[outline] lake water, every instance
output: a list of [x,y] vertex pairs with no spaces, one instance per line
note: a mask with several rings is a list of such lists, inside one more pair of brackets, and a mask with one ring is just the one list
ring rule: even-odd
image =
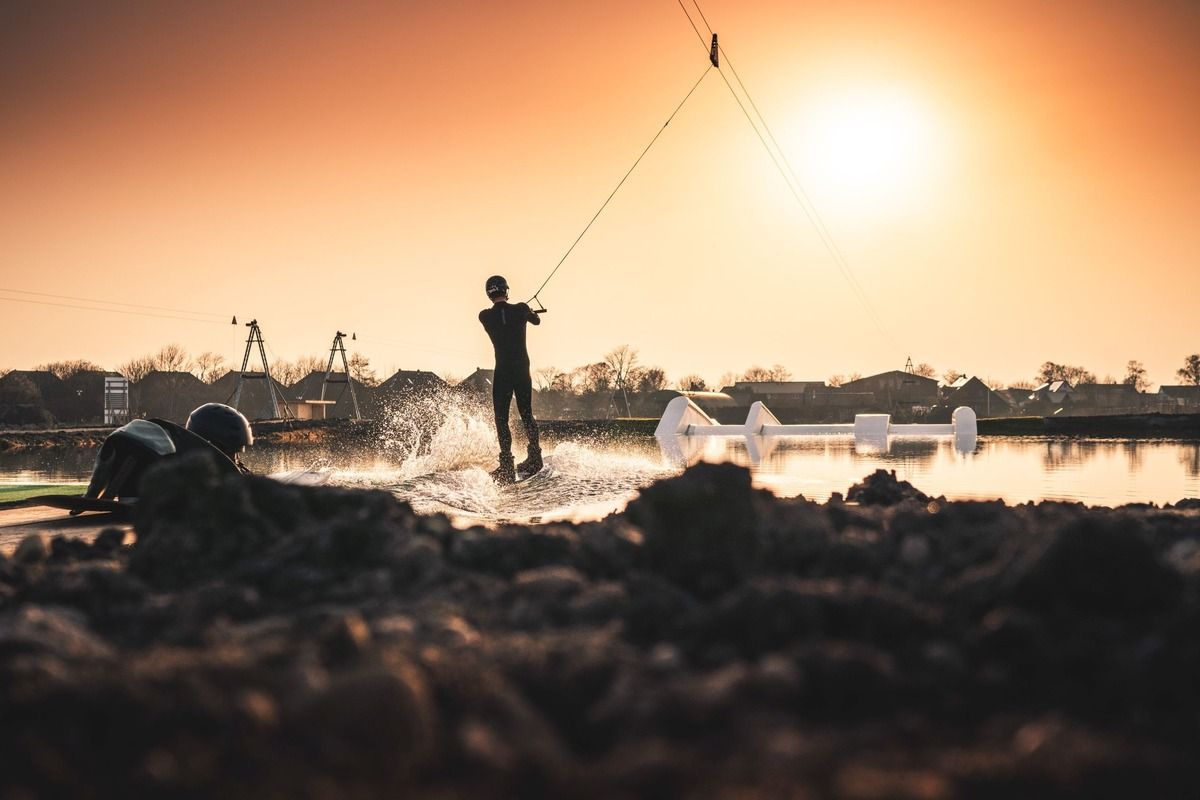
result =
[[[737,437],[689,441],[682,456],[677,448],[662,448],[651,436],[619,441],[546,441],[546,470],[513,487],[496,487],[486,472],[494,466],[494,431],[483,421],[467,418],[446,421],[427,452],[416,456],[391,440],[340,451],[311,445],[255,447],[246,457],[247,464],[261,473],[316,469],[327,471],[332,484],[392,491],[424,512],[442,511],[463,523],[598,518],[621,508],[639,487],[676,473],[694,460],[729,461],[750,467],[756,484],[786,498],[801,495],[818,501],[845,490],[876,469],[892,470],[927,494],[955,499],[1001,499],[1011,504],[1049,499],[1110,506],[1138,502],[1165,504],[1200,495],[1200,443],[1192,441],[991,437],[980,437],[969,452],[960,452],[949,439],[895,439],[882,446],[865,447],[850,438],[787,438],[754,444]],[[95,451],[57,449],[0,454],[0,484],[24,484],[87,482]]]
[[890,470],[928,494],[957,499],[1002,499],[1011,504],[1044,500],[1078,501],[1090,505],[1117,505],[1136,502],[1172,503],[1186,497],[1200,497],[1200,442],[1046,438],[980,437],[973,451],[961,454],[948,440],[892,440],[884,451],[862,452],[848,439],[784,439],[754,467],[743,445],[736,441],[713,442],[704,457],[710,460],[724,457],[753,468],[757,484],[784,496],[802,495],[815,500],[827,499],[876,469]]

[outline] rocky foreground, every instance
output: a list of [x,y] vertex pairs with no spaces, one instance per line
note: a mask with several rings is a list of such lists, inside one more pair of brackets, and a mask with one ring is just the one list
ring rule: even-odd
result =
[[1051,503],[1021,506],[933,500],[882,472],[827,504],[781,499],[751,488],[748,472],[730,465],[701,465],[646,489],[625,513],[591,524],[456,530],[441,516],[421,517],[386,493],[286,486],[264,479],[222,480],[202,461],[184,460],[151,473],[132,544],[114,528],[92,542],[28,539],[0,568],[0,797],[72,796],[373,797],[755,797],[836,798],[1197,797],[1200,784],[1200,502],[1110,510]]

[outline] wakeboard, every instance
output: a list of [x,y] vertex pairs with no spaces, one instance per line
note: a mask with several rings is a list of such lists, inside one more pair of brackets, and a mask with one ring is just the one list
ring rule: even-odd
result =
[[295,470],[286,472],[275,473],[265,476],[271,479],[285,484],[301,486],[319,486],[326,485],[332,477],[331,472],[315,470]]
[[494,482],[501,487],[521,484],[535,477],[544,472],[544,468],[535,472],[527,473],[523,473],[517,472],[513,480],[509,481],[498,479],[493,475]]
[[98,512],[120,514],[131,514],[133,509],[133,500],[115,500],[66,495],[42,495],[0,503],[0,511],[14,509],[37,507],[47,507],[61,509],[77,514],[85,512]]
[[[87,512],[111,513],[121,515],[131,515],[137,498],[121,499],[90,498],[83,496],[61,495],[50,494],[34,496],[14,501],[0,502],[0,511],[36,507],[46,507],[66,510],[74,515]],[[324,486],[330,479],[331,473],[311,470],[295,470],[295,471],[276,473],[266,476],[271,479],[285,484],[301,486]]]

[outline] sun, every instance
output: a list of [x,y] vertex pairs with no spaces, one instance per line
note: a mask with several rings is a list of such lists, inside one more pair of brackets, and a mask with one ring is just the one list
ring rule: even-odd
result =
[[827,93],[805,107],[798,122],[799,176],[816,198],[823,199],[861,214],[900,212],[926,200],[939,166],[940,133],[935,114],[912,92],[897,88],[860,88]]

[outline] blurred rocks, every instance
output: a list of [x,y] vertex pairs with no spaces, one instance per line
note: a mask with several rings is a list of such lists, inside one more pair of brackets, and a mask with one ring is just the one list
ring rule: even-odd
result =
[[88,629],[83,615],[69,609],[35,606],[25,606],[4,613],[0,618],[0,653],[6,658],[21,654],[33,654],[69,660],[90,659],[103,662],[113,656],[112,649]]
[[387,493],[287,486],[263,479],[222,478],[203,460],[180,459],[148,474],[133,537],[107,530],[92,541],[30,537],[0,567],[0,748],[6,757],[0,796],[457,797],[464,796],[917,798],[1198,796],[1200,792],[1200,636],[1200,519],[1189,500],[1168,508],[945,502],[879,471],[828,504],[774,499],[734,465],[701,465],[645,489],[624,513],[599,522],[455,530],[443,516],[421,518]]
[[30,564],[44,561],[49,557],[50,551],[46,538],[40,534],[31,534],[23,539],[17,547],[13,555],[13,560],[21,564]]
[[758,521],[757,507],[766,493],[751,487],[749,472],[732,464],[714,464],[700,463],[677,478],[659,481],[643,490],[628,506],[625,516],[642,529],[645,538],[641,550],[641,563],[684,588],[704,596],[714,595],[730,587],[756,568],[761,544],[755,535]]
[[891,506],[906,500],[911,500],[924,504],[929,502],[930,498],[905,481],[898,480],[894,470],[890,471],[879,469],[850,488],[845,498],[849,501],[871,506]]
[[146,474],[136,520],[137,537],[130,560],[130,569],[157,585],[177,585],[237,573],[274,590],[272,575],[289,566],[300,583],[322,579],[303,573],[306,566],[333,573],[385,562],[387,554],[413,534],[415,517],[410,507],[383,491],[350,492],[324,487],[296,487],[264,478],[222,479],[210,461],[198,454],[161,464]]

